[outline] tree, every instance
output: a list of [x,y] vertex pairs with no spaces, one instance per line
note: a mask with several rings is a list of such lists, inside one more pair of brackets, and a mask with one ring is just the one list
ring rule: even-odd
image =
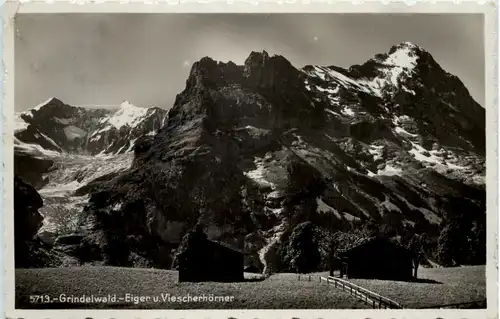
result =
[[474,235],[472,242],[471,263],[476,264],[486,264],[486,250],[487,246],[486,241],[486,213],[477,219],[474,224],[472,231]]
[[381,235],[380,231],[380,227],[373,219],[369,219],[362,225],[361,229],[364,234],[366,234],[366,237],[370,237],[377,236]]
[[332,239],[330,242],[329,249],[329,262],[330,276],[334,276],[335,260],[336,245],[335,243]]
[[308,221],[297,225],[290,236],[286,254],[285,261],[289,266],[290,270],[299,273],[308,273],[316,270],[321,260],[321,256],[316,242],[314,237],[315,225]]
[[413,273],[414,278],[418,278],[418,268],[423,259],[425,255],[425,252],[428,246],[428,239],[427,237],[423,235],[415,234],[410,239],[407,245],[408,249],[413,252],[414,256],[413,263],[414,275]]
[[438,260],[442,266],[453,266],[455,263],[454,257],[454,253],[453,244],[454,246],[453,237],[453,231],[450,226],[451,225],[446,225],[442,230],[438,239],[438,248],[437,252]]
[[477,228],[477,232],[474,231],[474,225],[479,223],[474,220],[470,214],[464,213],[459,213],[448,220],[445,224],[440,234],[438,241],[438,258],[441,263],[446,266],[469,264],[474,263],[474,256],[478,248],[479,248],[477,236],[480,232],[480,227]]

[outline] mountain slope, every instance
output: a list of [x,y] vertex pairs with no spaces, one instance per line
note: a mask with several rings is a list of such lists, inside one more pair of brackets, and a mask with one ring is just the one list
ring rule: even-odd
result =
[[36,189],[43,198],[44,204],[39,210],[44,217],[42,226],[39,230],[39,236],[47,243],[53,243],[57,236],[73,231],[78,228],[78,215],[88,201],[88,196],[80,196],[74,192],[94,179],[119,172],[129,168],[133,157],[133,148],[135,141],[145,135],[151,135],[161,128],[166,119],[167,111],[157,108],[142,108],[134,106],[127,102],[122,103],[118,108],[93,109],[70,106],[55,98],[52,98],[30,110],[17,114],[16,119],[14,154],[14,172]]
[[17,115],[17,122],[15,136],[19,143],[38,145],[47,150],[84,155],[111,154],[122,154],[132,150],[135,140],[145,134],[154,134],[163,125],[166,118],[166,111],[159,108],[143,108],[137,107],[127,102],[123,102],[117,109],[93,109],[70,106],[55,98],[52,98],[32,109]]
[[83,212],[84,236],[100,250],[105,263],[113,265],[170,267],[171,253],[184,233],[200,222],[210,237],[246,249],[248,262],[260,263],[265,267],[282,267],[271,256],[278,246],[283,246],[294,227],[307,220],[329,232],[369,221],[389,226],[396,232],[424,229],[434,234],[443,220],[460,213],[476,216],[485,213],[484,157],[485,141],[484,111],[470,96],[461,82],[441,69],[427,51],[409,43],[403,43],[361,65],[346,70],[336,67],[307,66],[299,71],[283,57],[253,51],[242,66],[204,58],[193,65],[184,90],[178,95],[165,124],[156,135],[142,138],[135,144],[135,156],[130,169],[109,179],[96,181],[78,191],[91,197]]

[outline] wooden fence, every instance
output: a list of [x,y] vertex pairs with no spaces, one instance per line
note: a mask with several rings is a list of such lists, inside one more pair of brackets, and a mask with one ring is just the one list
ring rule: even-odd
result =
[[351,295],[355,297],[376,309],[403,309],[403,307],[398,303],[388,298],[382,296],[357,285],[349,282],[342,279],[329,276],[330,277],[321,277],[321,281],[325,282],[329,285],[333,285],[334,287],[350,293]]
[[313,275],[304,274],[300,275],[299,273],[298,277],[298,281],[312,281],[314,277],[314,275],[312,276]]

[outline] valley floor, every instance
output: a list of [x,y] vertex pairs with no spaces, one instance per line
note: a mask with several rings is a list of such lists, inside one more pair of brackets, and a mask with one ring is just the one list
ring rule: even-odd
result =
[[[213,282],[195,283],[177,283],[178,271],[111,267],[75,267],[66,268],[16,269],[16,308],[101,308],[194,309],[318,309],[357,309],[369,307],[347,293],[336,289],[330,289],[319,281],[319,276],[311,276],[311,280],[298,280],[298,276],[293,274],[277,274],[261,281],[250,278],[245,282],[233,283],[217,283]],[[30,303],[30,296],[48,296],[55,299],[62,294],[80,297],[84,295],[98,297],[110,294],[124,297],[128,294],[139,297],[144,296],[159,297],[158,303],[152,300],[135,304],[131,301],[127,302],[82,304],[55,302],[42,304],[43,297],[38,302]],[[201,302],[182,302],[162,301],[162,294],[174,296],[198,296],[229,297],[234,296],[234,300],[226,302],[205,301]]]

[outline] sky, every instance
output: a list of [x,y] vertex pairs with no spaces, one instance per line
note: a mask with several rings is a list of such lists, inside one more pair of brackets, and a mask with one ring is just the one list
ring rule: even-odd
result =
[[362,64],[376,54],[388,52],[392,45],[408,41],[426,49],[444,69],[460,78],[477,102],[485,106],[484,20],[482,15],[434,14],[179,14],[125,14],[121,13],[99,14],[61,14],[19,14],[16,18],[17,35],[15,42],[15,112],[29,109],[51,97],[57,97],[67,104],[84,106],[97,105],[117,105],[126,100],[137,106],[171,108],[177,94],[183,90],[192,63],[205,56],[224,62],[231,61],[241,65],[251,52],[265,50],[269,53],[282,55],[298,68],[309,64],[348,67],[355,64]]

